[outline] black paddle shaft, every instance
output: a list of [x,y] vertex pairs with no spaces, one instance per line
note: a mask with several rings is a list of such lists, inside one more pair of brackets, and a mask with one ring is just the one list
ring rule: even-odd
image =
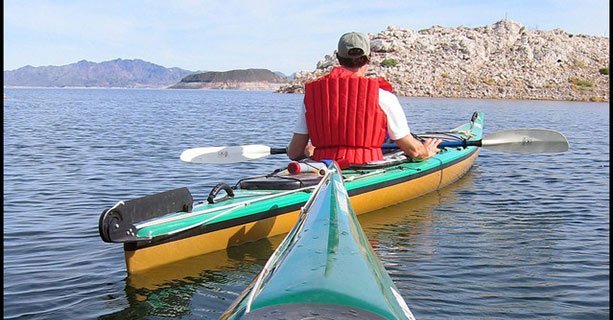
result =
[[271,148],[270,152],[271,156],[273,154],[285,154],[287,153],[287,149],[285,148]]

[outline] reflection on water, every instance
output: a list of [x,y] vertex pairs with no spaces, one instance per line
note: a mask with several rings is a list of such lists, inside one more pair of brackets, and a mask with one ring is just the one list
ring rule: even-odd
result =
[[255,275],[259,272],[274,250],[282,242],[283,236],[278,236],[238,246],[232,247],[228,249],[184,260],[156,268],[140,273],[128,276],[126,280],[125,292],[129,305],[123,310],[99,317],[99,319],[125,319],[142,318],[147,316],[166,317],[177,317],[186,316],[194,313],[192,305],[193,301],[200,300],[206,302],[198,307],[198,313],[203,313],[212,319],[217,319],[225,309],[221,310],[217,301],[222,300],[227,302],[228,306],[237,296],[237,292],[242,291],[245,286],[245,282],[250,282]]
[[415,199],[359,216],[361,225],[378,255],[384,258],[386,269],[389,265],[393,271],[393,257],[403,253],[413,252],[415,258],[423,259],[429,255],[434,254],[436,250],[433,235],[437,232],[436,228],[443,226],[452,218],[446,215],[441,215],[438,211],[441,205],[458,206],[460,199],[465,202],[467,198],[463,196],[474,190],[473,178],[478,175],[478,165],[475,165],[463,178],[447,187]]

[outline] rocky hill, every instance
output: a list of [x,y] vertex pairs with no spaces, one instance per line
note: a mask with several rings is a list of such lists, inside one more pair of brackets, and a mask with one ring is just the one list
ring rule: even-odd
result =
[[235,89],[258,90],[277,90],[284,84],[288,83],[288,78],[266,69],[247,69],[245,70],[234,70],[223,72],[207,72],[189,75],[184,78],[178,83],[168,88],[174,89],[200,89],[204,88],[213,89]]
[[[491,25],[474,28],[461,27],[455,28],[434,27],[418,31],[390,27],[376,35],[371,35],[372,57],[368,76],[383,76],[393,85],[396,93],[401,96],[452,97],[475,98],[567,100],[574,101],[609,101],[609,38],[569,34],[559,29],[549,31],[529,30],[517,22],[504,20]],[[304,83],[327,73],[338,62],[333,53],[319,61],[315,70],[298,72],[293,81],[277,90],[281,92],[300,93],[304,91]]]
[[129,60],[116,59],[111,61],[96,63],[83,60],[72,64],[61,66],[51,66],[37,67],[27,66],[11,71],[4,71],[4,86],[41,87],[130,87],[134,88],[143,87],[166,87],[177,82],[184,77],[195,72],[177,68],[167,68],[148,62],[139,59]]

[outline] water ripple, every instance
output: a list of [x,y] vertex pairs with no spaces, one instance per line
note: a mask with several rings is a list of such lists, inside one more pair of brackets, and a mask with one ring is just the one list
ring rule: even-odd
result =
[[[103,243],[96,230],[100,213],[117,202],[187,185],[196,200],[203,200],[218,181],[232,184],[249,173],[258,174],[288,164],[284,155],[271,156],[257,161],[225,165],[189,165],[177,160],[181,151],[190,147],[253,144],[284,146],[290,140],[294,114],[301,104],[303,96],[241,91],[191,90],[4,89],[10,98],[4,105],[4,319],[157,319],[162,318],[217,319],[261,269],[282,236],[179,262],[136,276],[126,276],[122,245]],[[607,319],[609,315],[609,109],[608,104],[493,100],[400,98],[413,131],[446,130],[449,124],[464,123],[473,111],[486,112],[486,134],[510,128],[543,127],[564,132],[572,146],[568,153],[523,155],[501,153],[485,149],[468,175],[448,188],[359,218],[373,247],[415,315],[420,319]],[[581,110],[581,121],[577,121],[576,111]]]

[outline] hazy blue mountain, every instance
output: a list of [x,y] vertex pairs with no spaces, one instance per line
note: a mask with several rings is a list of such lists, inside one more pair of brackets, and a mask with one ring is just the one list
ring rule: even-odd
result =
[[110,61],[96,63],[83,60],[76,63],[60,66],[47,66],[39,67],[27,66],[11,71],[4,71],[4,86],[43,87],[159,87],[166,87],[175,83],[195,72],[178,68],[168,68],[138,59],[131,60],[117,59]]

